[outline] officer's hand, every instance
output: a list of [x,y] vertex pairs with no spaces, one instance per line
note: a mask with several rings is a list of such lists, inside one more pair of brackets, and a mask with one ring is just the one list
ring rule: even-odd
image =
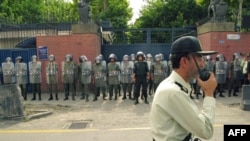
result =
[[208,80],[207,81],[203,81],[198,77],[197,76],[197,81],[203,91],[204,91],[206,97],[207,96],[213,96],[213,94],[216,88],[217,84],[216,77],[215,79],[214,73],[210,72],[210,76]]

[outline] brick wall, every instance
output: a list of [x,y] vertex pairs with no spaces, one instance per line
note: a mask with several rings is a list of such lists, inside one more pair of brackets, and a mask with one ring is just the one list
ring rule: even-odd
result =
[[[73,35],[55,36],[39,36],[36,38],[37,42],[37,48],[41,46],[47,46],[48,48],[48,55],[53,54],[55,57],[59,67],[59,79],[58,77],[59,83],[58,85],[59,91],[63,91],[63,87],[61,79],[61,64],[64,59],[66,54],[72,54],[73,56],[73,61],[77,63],[78,64],[79,57],[82,55],[86,55],[88,59],[89,60],[93,62],[96,56],[100,54],[101,52],[101,43],[100,38],[98,34],[71,34]],[[42,73],[42,92],[47,92],[46,76],[45,71],[45,65],[47,61],[48,60],[41,60],[43,68]]]
[[[225,55],[227,61],[230,61],[232,58],[233,53],[238,52],[244,53],[245,54],[250,53],[250,33],[245,33],[227,32],[209,32],[207,33],[198,35],[198,37],[202,46],[204,50],[214,50]],[[228,34],[239,35],[240,35],[240,39],[238,40],[231,40],[227,39],[227,35],[230,35]],[[216,55],[214,55],[213,58],[214,60]]]

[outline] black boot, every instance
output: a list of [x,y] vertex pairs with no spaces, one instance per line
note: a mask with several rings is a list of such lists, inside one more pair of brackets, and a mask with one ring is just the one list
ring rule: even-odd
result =
[[106,94],[103,94],[103,100],[108,100],[106,98]]
[[219,96],[221,97],[225,97],[222,93],[222,91],[221,91]]
[[49,101],[53,100],[53,96],[54,95],[50,94],[50,98],[48,99]]
[[115,94],[115,99],[113,100],[117,100],[117,94]]
[[80,97],[81,100],[85,99],[85,94],[82,94],[81,99]]
[[148,103],[147,98],[145,98],[145,104],[149,104],[149,101]]
[[231,97],[231,90],[229,90],[228,97]]
[[39,101],[41,101],[41,93],[38,94],[39,97]]
[[65,96],[64,100],[68,100],[68,95],[70,94],[65,94]]
[[93,100],[93,101],[97,101],[97,96],[95,96]]
[[90,101],[89,100],[88,97],[88,93],[86,96],[86,102]]
[[129,93],[129,99],[133,100],[131,99],[133,99],[131,95],[131,93]]
[[237,90],[234,90],[233,96],[239,96],[236,94]]
[[33,98],[30,100],[36,100],[36,95],[37,94],[33,93]]
[[24,91],[24,99],[26,102],[27,98],[27,94],[25,89]]
[[138,96],[137,98],[136,96],[134,104],[135,105],[139,104],[138,100]]
[[59,100],[58,95],[57,93],[56,96],[56,100]]
[[122,100],[126,99],[126,92],[124,92],[124,95],[122,99],[124,99]]

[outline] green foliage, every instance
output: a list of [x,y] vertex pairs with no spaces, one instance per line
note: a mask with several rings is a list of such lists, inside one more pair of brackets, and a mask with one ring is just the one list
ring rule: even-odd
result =
[[77,4],[78,0],[74,0],[73,3],[69,3],[64,1],[65,0],[2,0],[1,4],[0,5],[0,19],[2,22],[23,23],[29,23],[34,22],[32,23],[53,22],[64,22],[75,21],[79,19],[77,11]]
[[114,28],[126,28],[128,22],[132,16],[132,10],[133,9],[129,8],[129,4],[127,0],[91,0],[91,18],[95,21],[110,21],[112,24]]
[[177,27],[181,27],[189,25],[196,25],[194,24],[203,18],[206,17],[206,10],[205,10],[193,0],[148,0],[148,5],[143,8],[141,12],[141,16],[135,24],[135,27],[148,28],[156,27],[158,28],[162,27],[167,28]]
[[[175,27],[181,27],[189,25],[196,25],[196,23],[205,19],[206,19],[208,12],[207,10],[210,3],[210,0],[148,0],[148,5],[141,10],[141,16],[136,22],[134,26],[136,28],[168,27],[170,28]],[[226,19],[227,17],[227,21],[234,21],[236,24],[239,10],[239,0],[224,0],[228,5],[228,9]],[[243,15],[250,15],[250,1],[244,0],[243,1],[243,7],[242,11]]]

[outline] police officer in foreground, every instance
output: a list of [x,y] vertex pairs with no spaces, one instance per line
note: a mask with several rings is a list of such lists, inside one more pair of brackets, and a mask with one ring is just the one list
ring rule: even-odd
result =
[[28,69],[27,71],[27,65],[24,61],[23,63],[23,60],[21,56],[17,56],[19,57],[16,57],[15,69],[16,77],[16,82],[19,86],[21,90],[21,95],[23,96],[24,100],[27,100],[27,87],[26,87],[28,79],[27,73]]
[[144,61],[145,59],[144,53],[140,51],[138,53],[137,51],[136,57],[137,61],[134,65],[133,76],[133,80],[135,84],[134,97],[135,95],[135,105],[139,103],[138,98],[140,95],[140,90],[142,86],[142,94],[145,99],[145,103],[148,104],[147,95],[147,85],[149,78],[150,77],[148,64]]
[[58,84],[57,86],[58,82],[58,65],[55,61],[55,56],[51,54],[50,56],[49,54],[49,60],[46,65],[46,78],[49,92],[50,96],[48,100],[49,100],[49,101],[54,99],[53,94],[53,89],[55,94],[55,99],[58,100],[59,100],[58,95]]
[[40,61],[39,62],[36,55],[34,55],[31,57],[31,61],[29,63],[29,75],[31,87],[32,87],[33,97],[31,100],[36,100],[36,93],[38,93],[38,99],[41,100],[41,83],[42,79],[41,77],[42,65]]
[[[155,141],[166,141],[170,140],[177,141],[185,140],[189,141],[193,136],[199,137],[207,140],[212,137],[214,132],[213,127],[215,115],[216,103],[213,93],[216,87],[217,83],[214,74],[210,71],[201,75],[199,70],[205,67],[202,57],[202,55],[206,55],[215,53],[217,52],[211,51],[202,51],[201,45],[196,37],[189,36],[185,36],[176,40],[172,45],[170,53],[171,53],[171,61],[173,70],[169,77],[163,80],[160,84],[156,90],[151,109],[150,118],[151,130]],[[205,97],[203,103],[202,112],[198,110],[200,109],[189,96],[191,89],[189,81],[194,78],[196,78],[201,88],[205,93]],[[199,78],[199,73],[201,77],[202,79]]]

